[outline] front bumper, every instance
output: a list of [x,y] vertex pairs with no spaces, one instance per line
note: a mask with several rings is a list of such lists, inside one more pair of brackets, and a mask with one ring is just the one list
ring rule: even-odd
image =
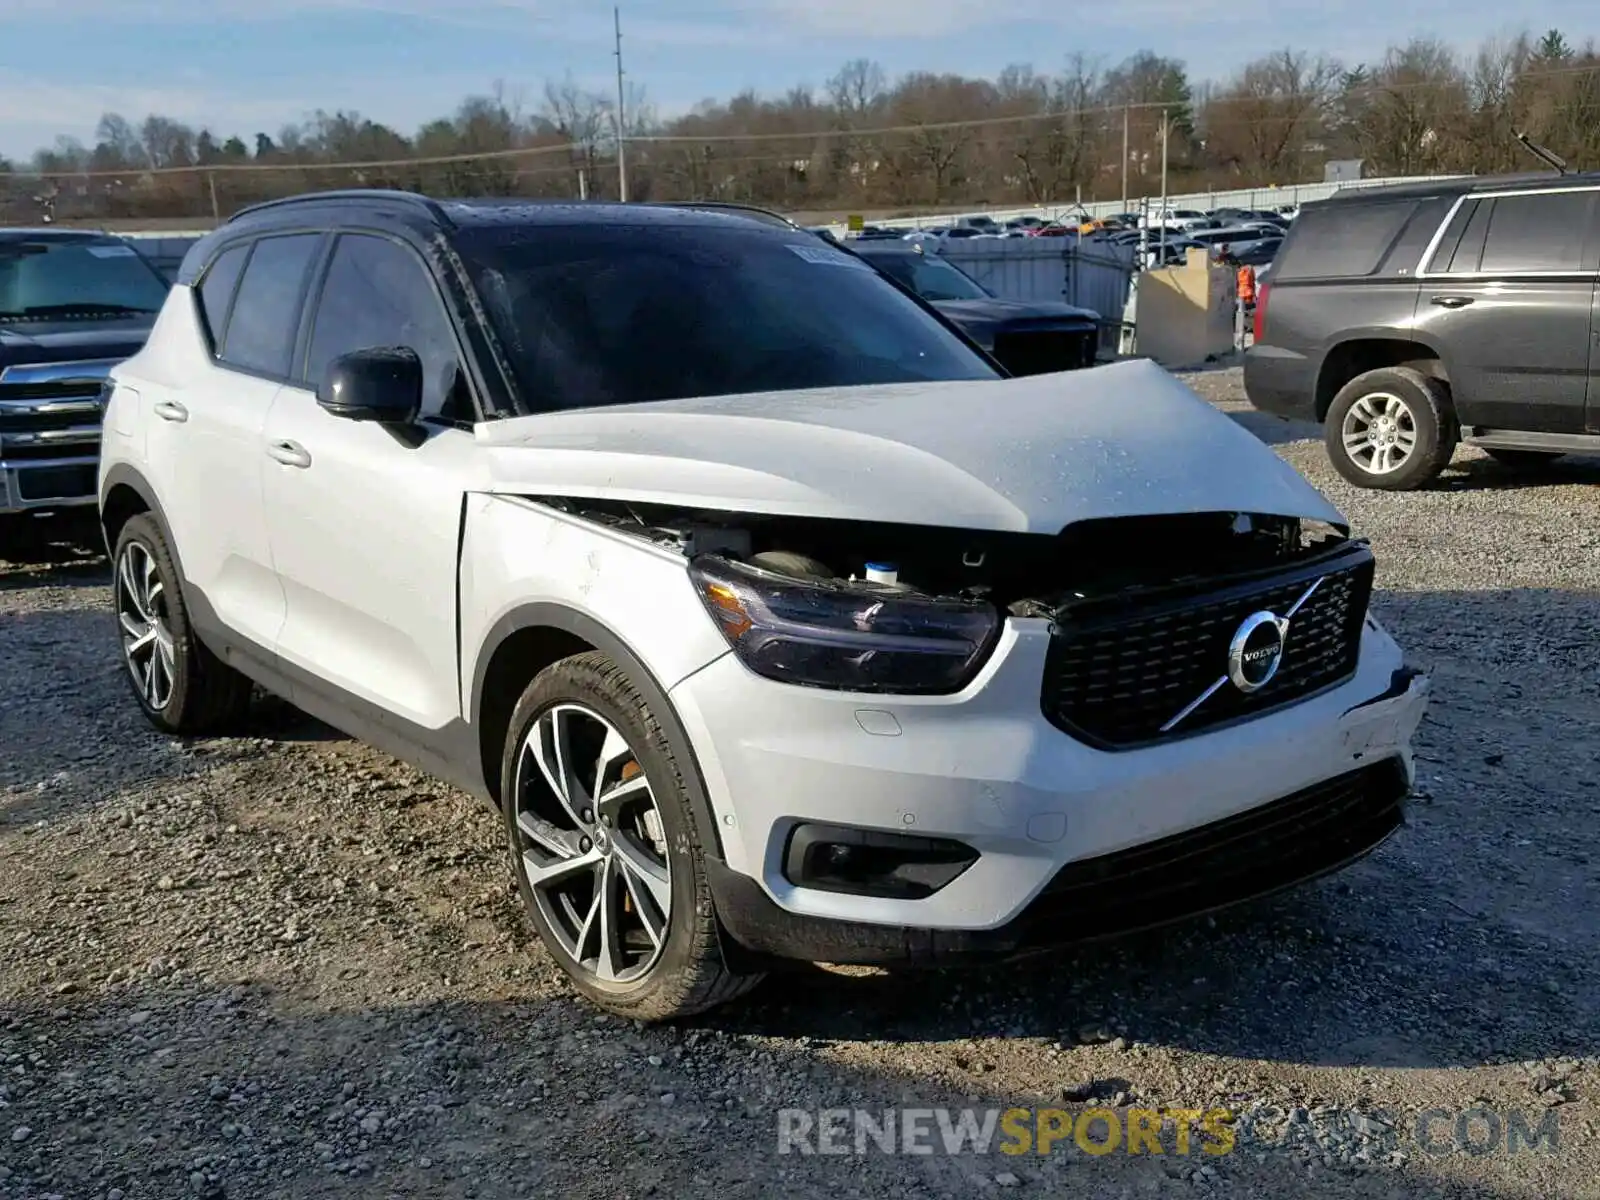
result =
[[93,447],[87,456],[80,453],[58,459],[30,459],[8,460],[0,456],[0,515],[38,513],[95,505],[98,459]]
[[[1358,671],[1342,685],[1248,721],[1146,749],[1103,752],[1050,726],[1040,711],[1039,686],[1050,633],[1044,621],[1012,620],[984,673],[962,694],[945,697],[869,697],[785,686],[755,677],[729,654],[683,681],[670,693],[695,749],[718,824],[724,862],[711,864],[713,888],[724,924],[736,940],[755,952],[836,962],[889,962],[1020,950],[1156,924],[1258,895],[1335,868],[1371,850],[1395,829],[1412,774],[1410,741],[1426,704],[1427,680],[1406,668],[1398,647],[1374,621],[1366,622]],[[958,840],[978,852],[978,860],[943,888],[922,899],[871,897],[796,886],[785,877],[782,857],[791,831],[806,821]],[[1083,880],[1093,880],[1098,905],[1113,899],[1109,916],[1051,918],[1062,906],[1083,910]],[[1163,870],[1142,875],[1136,865],[1153,857]]]

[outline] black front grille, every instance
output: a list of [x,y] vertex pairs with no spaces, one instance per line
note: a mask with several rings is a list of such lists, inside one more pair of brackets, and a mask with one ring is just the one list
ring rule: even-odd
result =
[[[1047,660],[1041,700],[1045,716],[1064,731],[1106,748],[1128,748],[1186,735],[1302,699],[1353,674],[1372,586],[1373,558],[1364,545],[1352,543],[1289,571],[1202,589],[1167,590],[1139,603],[1113,596],[1065,608],[1059,613]],[[1228,647],[1244,618],[1263,610],[1284,616],[1314,582],[1317,586],[1290,620],[1279,669],[1267,686],[1249,694],[1226,682],[1170,731],[1163,728],[1227,673]]]
[[1403,824],[1403,804],[1408,789],[1403,765],[1391,758],[1320,783],[1232,817],[1122,851],[1065,865],[1018,920],[1023,942],[1079,941],[1127,934],[1265,895],[1333,871],[1371,851]]
[[994,356],[1012,375],[1025,376],[1076,369],[1093,365],[1099,332],[1093,328],[1080,330],[1010,330],[999,333],[995,339]]

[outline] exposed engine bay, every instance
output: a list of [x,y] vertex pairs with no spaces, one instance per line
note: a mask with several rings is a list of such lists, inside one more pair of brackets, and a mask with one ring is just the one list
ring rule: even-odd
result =
[[1015,616],[1052,617],[1072,602],[1125,594],[1131,599],[1144,591],[1286,567],[1327,555],[1348,542],[1348,530],[1328,523],[1269,515],[1220,512],[1110,518],[1078,522],[1055,536],[757,514],[703,511],[604,500],[528,497],[559,511],[677,550],[690,560],[709,554],[778,575],[868,595],[885,592],[986,601]]

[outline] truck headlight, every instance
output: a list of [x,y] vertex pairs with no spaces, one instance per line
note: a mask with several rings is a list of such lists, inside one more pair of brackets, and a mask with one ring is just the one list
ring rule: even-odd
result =
[[706,609],[744,665],[761,676],[791,684],[870,693],[945,694],[956,692],[971,681],[997,640],[1002,618],[992,604],[960,598],[934,597],[843,581],[797,578],[705,555],[691,562],[689,572]]

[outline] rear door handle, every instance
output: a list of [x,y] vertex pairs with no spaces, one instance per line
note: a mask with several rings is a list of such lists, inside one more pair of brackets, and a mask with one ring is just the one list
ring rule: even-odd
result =
[[308,468],[312,461],[309,453],[296,442],[284,440],[271,443],[267,450],[268,455],[278,463],[297,468]]
[[172,401],[161,401],[153,404],[153,410],[158,417],[169,422],[182,423],[187,421],[189,415],[187,409],[182,404]]
[[1473,297],[1457,295],[1440,295],[1431,297],[1430,304],[1450,309],[1459,309],[1471,305],[1474,301]]

